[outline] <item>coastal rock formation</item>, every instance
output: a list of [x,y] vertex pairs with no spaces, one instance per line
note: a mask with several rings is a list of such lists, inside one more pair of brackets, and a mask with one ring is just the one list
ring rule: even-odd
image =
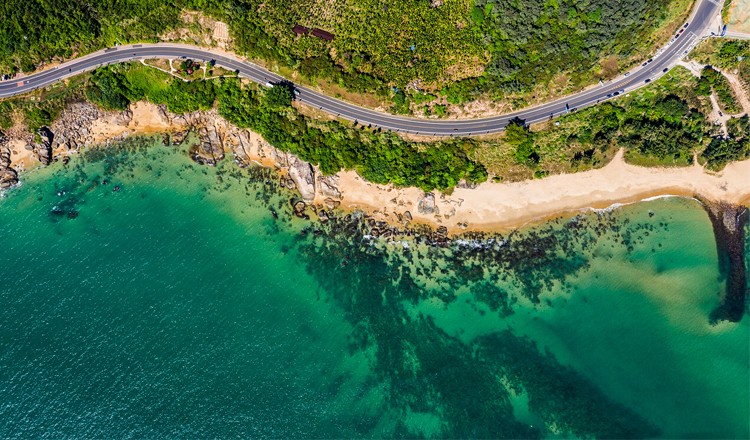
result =
[[183,131],[179,131],[172,133],[171,141],[173,145],[178,146],[182,144],[189,133],[189,131],[185,130]]
[[319,185],[318,188],[322,196],[328,199],[337,200],[341,200],[342,196],[338,188],[338,176],[336,175],[327,176],[319,175],[318,178]]
[[166,105],[162,104],[158,106],[158,110],[157,115],[160,119],[160,123],[161,122],[166,125],[170,125],[171,123],[168,110]]
[[190,155],[193,160],[200,164],[207,164],[213,166],[224,158],[224,149],[215,126],[210,124],[208,127],[202,127],[198,132],[200,139],[200,143],[190,151]]
[[116,115],[110,120],[115,125],[127,127],[132,120],[133,112],[129,110],[126,110]]
[[11,154],[9,149],[5,144],[6,139],[0,136],[0,189],[6,189],[18,183],[17,173],[14,169],[10,167],[11,163]]
[[435,198],[434,194],[430,192],[431,193],[423,193],[423,195],[419,196],[418,201],[418,212],[424,214],[431,214],[436,213]]
[[312,203],[315,197],[315,185],[314,172],[312,167],[309,163],[302,161],[294,155],[288,172],[290,177],[294,182],[303,199],[307,204]]
[[235,162],[241,167],[246,167],[250,165],[251,161],[252,144],[246,131],[240,131],[239,133],[230,133],[230,142],[235,158]]
[[49,165],[52,159],[52,140],[54,136],[48,127],[41,127],[38,131],[38,136],[41,142],[35,142],[33,145],[33,150],[38,160],[45,165]]
[[744,316],[747,298],[747,278],[744,255],[745,243],[745,226],[748,222],[748,209],[743,206],[737,206],[726,203],[719,203],[702,200],[705,209],[708,214],[712,224],[716,241],[720,273],[726,280],[726,291],[723,303],[710,314],[711,323],[715,323],[725,320],[732,322],[739,322]]
[[5,189],[17,184],[18,182],[18,177],[17,173],[13,168],[7,167],[0,167],[0,188]]

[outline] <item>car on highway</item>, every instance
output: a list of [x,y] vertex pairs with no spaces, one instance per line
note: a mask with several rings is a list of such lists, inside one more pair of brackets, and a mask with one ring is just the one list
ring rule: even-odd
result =
[[646,78],[645,83],[647,83],[651,82],[651,79],[647,79]]
[[682,33],[684,30],[685,29],[680,29],[678,33]]
[[627,72],[623,75],[626,77],[630,75],[630,72]]
[[653,60],[653,58],[649,58],[651,59],[648,59],[647,63],[651,63]]
[[264,85],[269,88],[273,88],[274,86],[274,84],[270,82],[266,82]]
[[648,66],[646,65],[649,63],[645,62],[642,64],[642,67]]
[[618,96],[620,93],[616,91],[616,92],[613,93],[613,96]]
[[613,95],[612,94],[608,94],[607,97],[608,98],[612,98]]
[[674,38],[677,39],[675,38],[679,38],[680,34],[678,34],[680,33],[676,34]]
[[686,28],[689,24],[689,22],[686,22],[683,27],[684,28]]
[[663,70],[663,74],[664,73],[668,72],[669,69],[668,68],[664,68]]
[[625,93],[625,89],[623,89],[618,92],[621,94]]

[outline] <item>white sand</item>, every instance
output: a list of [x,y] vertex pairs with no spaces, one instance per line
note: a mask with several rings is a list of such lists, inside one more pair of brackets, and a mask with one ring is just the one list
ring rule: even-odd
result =
[[[623,160],[623,151],[620,151],[610,164],[601,169],[573,174],[556,175],[541,179],[508,184],[487,182],[474,189],[457,189],[450,195],[441,200],[436,191],[436,199],[439,215],[419,214],[416,201],[421,193],[418,189],[396,189],[391,186],[383,187],[365,182],[353,172],[342,172],[340,181],[343,197],[342,206],[377,211],[376,215],[384,219],[393,219],[396,213],[410,212],[415,221],[445,226],[451,231],[459,231],[457,223],[467,223],[470,230],[505,229],[517,227],[532,222],[536,222],[565,213],[570,214],[593,208],[600,209],[620,203],[629,203],[660,195],[699,196],[716,201],[724,201],[736,204],[747,204],[750,200],[750,160],[730,164],[719,174],[708,173],[698,165],[682,168],[648,168],[629,165]],[[455,215],[449,215],[455,207]]]
[[[442,197],[436,190],[435,200],[439,213],[427,215],[418,213],[418,200],[423,192],[414,188],[399,189],[391,185],[383,186],[366,182],[353,171],[339,172],[339,189],[343,195],[342,208],[353,209],[359,208],[369,212],[379,219],[393,221],[408,210],[415,221],[437,226],[444,225],[452,232],[461,231],[459,224],[465,223],[469,230],[503,230],[565,214],[575,214],[583,210],[607,208],[615,204],[629,203],[660,195],[699,196],[715,201],[724,201],[736,204],[748,204],[750,200],[750,160],[730,164],[720,173],[710,173],[698,165],[682,168],[647,168],[625,164],[622,149],[605,168],[579,173],[550,176],[546,178],[514,183],[501,183],[487,182],[474,189],[456,188],[451,195]],[[91,135],[97,143],[128,133],[150,134],[176,128],[152,103],[140,102],[131,107],[133,118],[127,127],[113,124],[108,120],[97,120],[90,129]],[[251,160],[264,166],[274,167],[273,156],[260,151],[260,145],[265,143],[260,135],[251,132],[248,137],[252,146],[248,152]],[[29,151],[23,148],[23,141],[11,144],[13,163],[27,167],[32,159]]]

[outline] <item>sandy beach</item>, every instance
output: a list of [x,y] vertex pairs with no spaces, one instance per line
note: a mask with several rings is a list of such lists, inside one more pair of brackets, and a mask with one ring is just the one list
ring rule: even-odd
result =
[[730,164],[720,173],[709,173],[698,165],[682,168],[647,168],[630,165],[625,162],[622,149],[609,164],[601,169],[578,173],[550,176],[546,178],[508,184],[487,182],[474,189],[456,188],[452,194],[442,197],[435,191],[436,212],[432,214],[420,213],[416,202],[422,193],[417,188],[401,189],[390,186],[384,187],[366,182],[353,172],[340,172],[340,185],[343,195],[342,205],[349,208],[359,208],[370,211],[386,220],[391,220],[409,211],[414,220],[435,225],[445,225],[451,233],[462,229],[475,230],[506,230],[561,215],[572,215],[592,209],[601,209],[654,197],[670,195],[691,197],[698,196],[712,200],[746,205],[750,200],[750,160]]
[[[361,209],[371,214],[378,220],[400,223],[409,219],[437,227],[444,226],[452,233],[467,230],[507,230],[561,215],[572,215],[592,209],[601,209],[660,196],[702,197],[711,200],[747,205],[750,201],[750,160],[730,164],[720,173],[707,172],[699,164],[682,168],[647,168],[626,164],[622,149],[611,162],[603,168],[579,173],[558,175],[516,183],[497,183],[488,181],[475,188],[456,188],[448,195],[435,191],[430,196],[415,188],[397,188],[392,185],[379,185],[367,182],[354,171],[341,171],[334,180],[341,195],[341,208],[350,210]],[[131,106],[132,118],[127,124],[116,124],[111,117],[94,120],[90,127],[90,139],[99,144],[125,136],[186,129],[154,104],[141,102]],[[280,168],[273,154],[268,154],[268,146],[259,134],[245,132],[251,148],[246,152],[249,160],[259,165]],[[11,141],[12,161],[19,171],[39,163],[23,146],[23,141]],[[227,122],[219,118],[218,127],[223,126],[224,150],[231,155],[232,146],[226,134]],[[315,187],[315,203],[323,205],[328,195],[322,192],[319,182]],[[70,154],[57,149],[54,154]]]

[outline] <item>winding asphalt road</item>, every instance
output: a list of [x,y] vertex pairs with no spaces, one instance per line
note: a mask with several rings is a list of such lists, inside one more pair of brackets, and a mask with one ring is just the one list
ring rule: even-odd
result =
[[[615,91],[620,95],[641,87],[665,74],[683,58],[705,32],[721,8],[721,0],[699,0],[688,23],[679,36],[648,63],[612,80],[572,95],[534,107],[495,117],[456,120],[422,119],[390,115],[341,101],[301,85],[294,85],[299,93],[297,99],[308,105],[345,119],[390,131],[433,136],[472,136],[502,132],[510,120],[519,118],[528,124],[545,121],[572,111],[595,105],[608,99],[616,99]],[[288,81],[284,78],[258,66],[229,55],[217,54],[206,49],[194,46],[168,43],[138,44],[105,49],[62,64],[56,67],[27,77],[0,82],[0,98],[14,96],[56,83],[66,78],[107,65],[144,59],[179,59],[183,58],[206,61],[215,60],[217,65],[232,70],[239,71],[240,76],[261,84]]]

